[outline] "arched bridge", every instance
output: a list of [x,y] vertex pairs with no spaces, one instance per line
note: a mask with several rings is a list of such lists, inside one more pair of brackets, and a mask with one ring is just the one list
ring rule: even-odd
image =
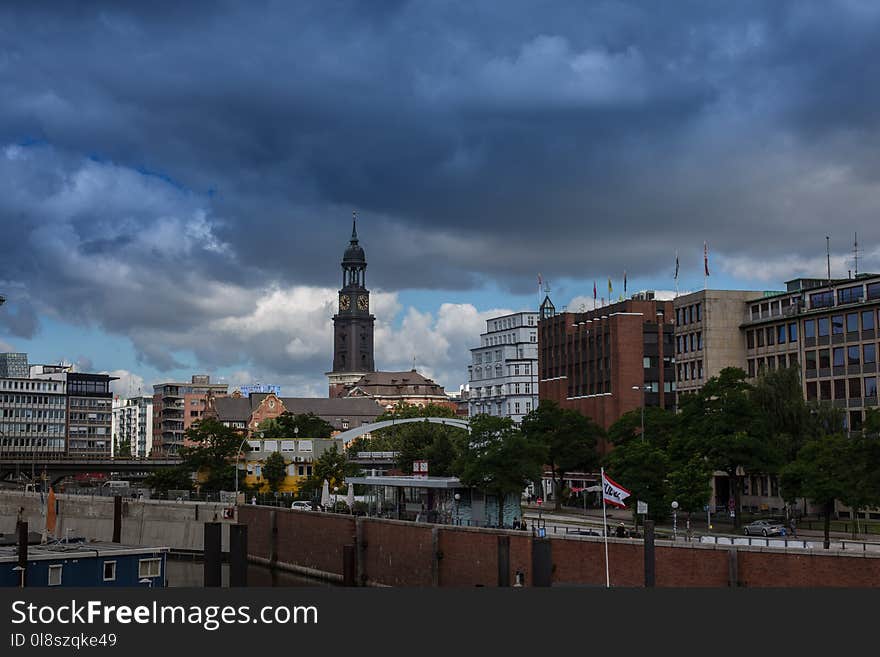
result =
[[409,423],[426,422],[462,429],[466,431],[470,431],[470,426],[467,420],[460,418],[436,417],[418,418],[411,418],[395,419],[371,423],[349,430],[333,436],[334,439],[341,439],[346,444],[358,437],[370,432],[385,428]]
[[92,456],[56,455],[4,455],[0,454],[0,480],[8,479],[20,473],[42,476],[44,472],[53,484],[68,476],[72,476],[82,472],[125,473],[129,476],[141,475],[181,464],[180,457],[154,458],[113,458]]

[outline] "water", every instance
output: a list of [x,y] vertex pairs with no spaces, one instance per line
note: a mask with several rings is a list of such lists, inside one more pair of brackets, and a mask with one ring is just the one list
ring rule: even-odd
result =
[[[248,586],[261,587],[324,587],[335,586],[331,582],[307,577],[281,570],[270,568],[256,564],[249,564],[247,576]],[[168,587],[203,587],[204,581],[204,565],[202,561],[169,557],[167,562],[166,573]],[[223,587],[228,587],[229,573],[229,564],[225,563],[222,566],[222,579]]]

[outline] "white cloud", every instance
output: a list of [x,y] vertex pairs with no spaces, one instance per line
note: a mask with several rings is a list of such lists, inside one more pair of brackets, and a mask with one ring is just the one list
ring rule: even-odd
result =
[[117,377],[117,380],[110,382],[110,389],[113,394],[122,398],[129,398],[141,395],[152,395],[152,387],[146,388],[143,377],[127,370],[121,369],[107,372],[107,370],[101,373],[108,374],[113,377]]

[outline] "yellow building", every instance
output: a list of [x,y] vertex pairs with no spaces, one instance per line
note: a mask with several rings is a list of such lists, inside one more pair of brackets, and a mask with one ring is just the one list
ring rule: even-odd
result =
[[280,493],[297,493],[301,485],[312,473],[313,463],[328,449],[335,445],[341,454],[344,448],[342,441],[334,439],[253,439],[247,441],[251,448],[238,465],[240,475],[247,486],[259,486],[260,492],[269,492],[269,485],[262,472],[266,460],[272,453],[279,452],[285,460],[286,475],[279,488]]

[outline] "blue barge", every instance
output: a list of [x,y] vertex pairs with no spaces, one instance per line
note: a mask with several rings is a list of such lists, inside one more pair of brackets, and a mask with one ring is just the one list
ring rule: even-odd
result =
[[22,575],[26,587],[166,587],[166,564],[169,547],[127,546],[115,543],[99,542],[67,542],[59,541],[38,545],[28,545],[27,566],[23,571],[18,565],[19,559],[17,546],[0,546],[0,587],[22,587]]

